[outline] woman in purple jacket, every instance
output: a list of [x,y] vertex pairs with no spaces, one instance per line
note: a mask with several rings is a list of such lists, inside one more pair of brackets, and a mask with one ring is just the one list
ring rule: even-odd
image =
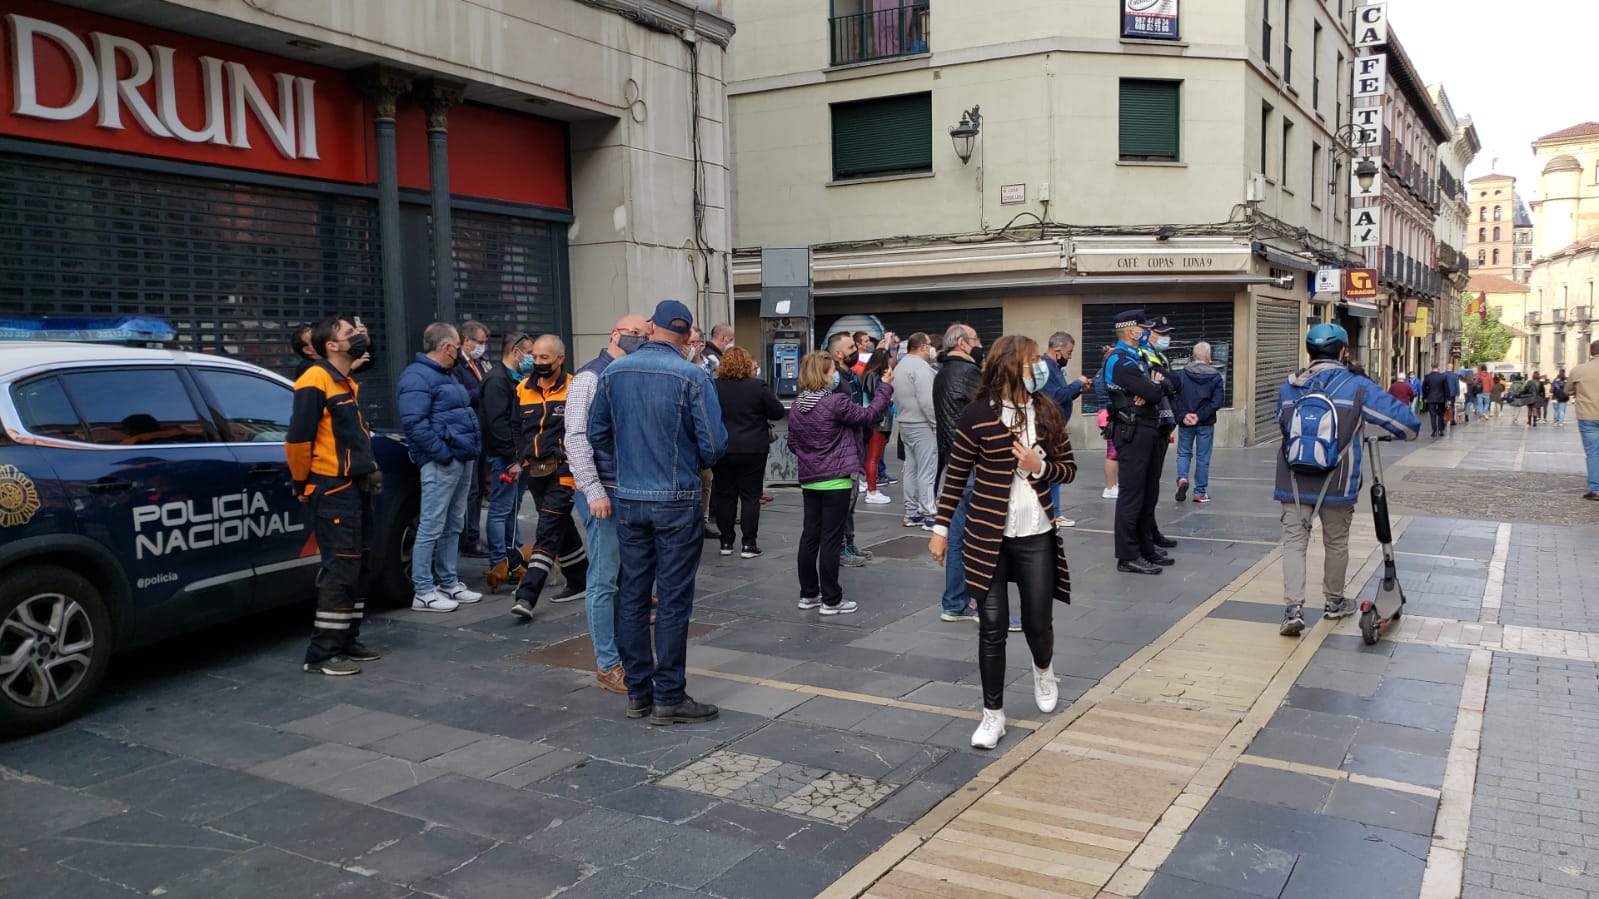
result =
[[845,600],[838,579],[840,558],[853,485],[851,476],[863,471],[863,428],[879,419],[892,401],[892,369],[883,374],[881,385],[868,406],[862,407],[847,394],[832,392],[840,377],[830,354],[818,350],[801,361],[799,376],[800,393],[790,410],[788,442],[797,458],[799,479],[804,497],[803,529],[798,554],[798,573],[801,590],[799,609],[819,609],[822,615],[848,614],[857,610],[857,602]]

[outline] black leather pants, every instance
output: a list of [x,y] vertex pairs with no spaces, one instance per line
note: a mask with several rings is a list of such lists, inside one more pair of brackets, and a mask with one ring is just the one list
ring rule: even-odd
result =
[[1053,631],[1052,620],[1056,571],[1056,536],[1050,531],[1035,536],[1003,539],[996,571],[987,595],[980,604],[979,666],[985,709],[1002,710],[1005,683],[1006,655],[1005,647],[1009,618],[1009,582],[1016,582],[1020,598],[1020,615],[1023,631],[1037,669],[1051,664],[1053,649]]

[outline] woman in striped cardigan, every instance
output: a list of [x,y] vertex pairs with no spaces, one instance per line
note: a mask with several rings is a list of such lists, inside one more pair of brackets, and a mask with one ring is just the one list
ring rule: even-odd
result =
[[1037,398],[1049,375],[1035,341],[1023,336],[1005,336],[995,343],[985,362],[977,394],[960,417],[949,462],[930,551],[935,561],[943,562],[949,524],[975,467],[962,550],[968,594],[979,604],[980,624],[979,664],[984,700],[984,716],[972,739],[972,746],[992,749],[1004,734],[1005,646],[1009,613],[1008,582],[1018,585],[1022,628],[1033,658],[1035,697],[1040,712],[1054,711],[1059,694],[1053,671],[1052,601],[1070,602],[1070,581],[1067,563],[1053,524],[1056,511],[1049,499],[1049,483],[1071,483],[1077,472],[1062,412],[1053,402]]

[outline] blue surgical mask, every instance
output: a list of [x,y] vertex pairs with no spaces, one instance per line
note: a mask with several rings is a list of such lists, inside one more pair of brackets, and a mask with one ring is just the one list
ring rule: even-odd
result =
[[829,391],[837,390],[841,382],[841,377],[838,371],[835,370],[832,375],[829,387]]
[[1047,364],[1040,358],[1034,362],[1028,372],[1023,375],[1024,388],[1031,394],[1039,392],[1047,384],[1049,372]]
[[1164,336],[1157,336],[1153,341],[1153,346],[1158,350],[1163,352],[1169,348],[1171,343],[1171,337],[1162,335]]
[[532,356],[524,356],[520,361],[518,365],[518,370],[523,376],[527,376],[533,372],[535,364]]

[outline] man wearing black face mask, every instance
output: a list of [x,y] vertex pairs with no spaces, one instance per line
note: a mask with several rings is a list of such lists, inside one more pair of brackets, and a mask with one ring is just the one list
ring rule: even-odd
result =
[[559,603],[582,599],[586,592],[587,555],[572,518],[575,484],[565,452],[565,409],[572,377],[564,372],[565,344],[557,335],[547,334],[534,341],[532,374],[518,387],[525,450],[522,455],[527,485],[539,511],[533,544],[511,613],[517,617],[528,621],[558,558],[567,585],[550,600]]
[[479,409],[488,474],[489,496],[485,536],[489,557],[489,567],[484,576],[490,590],[497,592],[507,580],[520,580],[525,564],[517,551],[518,541],[516,518],[521,487],[522,419],[517,387],[533,369],[532,336],[517,331],[504,341],[500,366],[488,372],[483,384]]

